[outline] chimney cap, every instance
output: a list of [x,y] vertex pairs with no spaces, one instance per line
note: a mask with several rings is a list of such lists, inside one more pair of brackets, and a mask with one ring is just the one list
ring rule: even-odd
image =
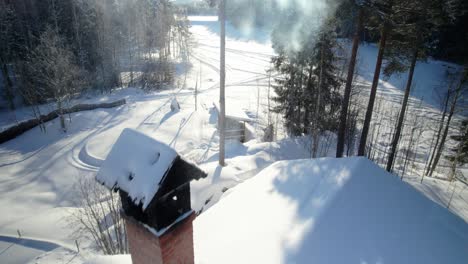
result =
[[125,128],[113,146],[106,159],[102,165],[96,176],[96,180],[110,189],[115,190],[124,190],[136,205],[141,204],[144,210],[158,191],[163,179],[171,167],[178,154],[169,146],[133,129]]
[[191,210],[190,187],[190,180],[203,178],[208,175],[193,164],[183,159],[170,147],[150,137],[132,129],[124,129],[111,150],[96,176],[96,180],[111,190],[119,191],[123,210],[127,216],[133,217],[138,221],[154,228],[158,231],[169,226],[182,216]]

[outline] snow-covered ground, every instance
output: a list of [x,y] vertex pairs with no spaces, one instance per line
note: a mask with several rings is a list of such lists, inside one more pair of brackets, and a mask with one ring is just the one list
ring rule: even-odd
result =
[[[71,235],[74,230],[66,220],[71,211],[77,210],[73,201],[77,197],[74,185],[79,177],[93,177],[123,129],[129,127],[145,133],[173,147],[184,157],[198,164],[209,174],[208,178],[192,183],[192,206],[194,210],[204,212],[231,188],[251,177],[275,161],[309,157],[307,138],[282,139],[272,143],[253,141],[243,144],[228,141],[226,157],[228,166],[220,168],[217,164],[219,139],[216,129],[217,115],[213,105],[219,98],[219,37],[216,19],[193,18],[191,31],[194,37],[194,47],[185,87],[153,93],[144,93],[140,90],[131,88],[117,90],[111,94],[84,99],[88,101],[102,101],[125,98],[128,104],[115,108],[73,113],[67,134],[60,132],[58,119],[47,123],[47,134],[41,133],[39,128],[34,128],[15,139],[0,145],[0,211],[0,263],[75,263],[92,262],[95,257],[90,241],[79,241],[81,251],[77,253],[75,242]],[[226,100],[228,109],[244,110],[249,117],[258,120],[252,127],[261,136],[261,129],[267,122],[268,69],[273,51],[265,31],[255,35],[245,35],[228,26],[226,57]],[[452,190],[445,181],[429,179],[420,184],[417,179],[408,176],[407,181],[434,201],[446,205]],[[468,191],[459,185],[450,209],[468,222]],[[380,93],[390,102],[398,103],[402,95],[397,77],[387,81]],[[421,71],[437,82],[444,67],[442,62],[418,63],[417,74]],[[371,68],[376,51],[375,45],[363,45],[360,51],[361,71]],[[26,108],[13,113],[0,113],[0,126],[5,127],[14,122],[14,117],[21,120],[29,115]],[[194,111],[195,106],[194,89],[200,70],[202,78],[198,86],[198,111]],[[170,105],[175,95],[181,107],[179,112],[170,112]],[[428,113],[438,111],[429,100],[424,106]],[[368,73],[362,74],[361,81],[368,82],[370,78]],[[279,120],[275,113],[270,120]],[[23,237],[18,240],[18,229]]]
[[367,159],[360,156],[340,159],[332,158],[308,159],[276,162],[245,183],[240,184],[209,210],[194,221],[194,237],[195,259],[197,263],[323,263],[329,264],[354,263],[435,263],[465,263],[468,258],[466,247],[468,243],[468,225],[461,219],[429,200],[410,186],[403,183]]

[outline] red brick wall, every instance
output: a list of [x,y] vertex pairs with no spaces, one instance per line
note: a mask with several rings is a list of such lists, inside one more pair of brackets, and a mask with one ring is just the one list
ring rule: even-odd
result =
[[131,256],[133,264],[190,264],[194,263],[193,236],[193,232],[192,221],[196,218],[194,213],[188,217],[175,225],[168,230],[159,238],[144,227],[144,226],[133,219],[126,219],[126,224],[127,234]]
[[126,228],[129,247],[133,264],[148,264],[152,263],[157,264],[163,264],[162,259],[162,254],[160,248],[159,241],[158,237],[153,234],[149,231],[143,226],[134,219],[126,219]]
[[174,226],[160,237],[160,241],[163,260],[163,264],[177,264],[181,263],[186,264],[194,264],[193,232],[193,227],[192,223],[195,218],[195,213],[192,214]]

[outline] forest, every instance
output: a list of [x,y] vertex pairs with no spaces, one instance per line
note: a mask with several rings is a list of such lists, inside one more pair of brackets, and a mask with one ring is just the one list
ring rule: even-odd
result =
[[119,87],[128,86],[138,86],[145,90],[159,89],[165,85],[172,84],[175,77],[176,63],[188,61],[188,48],[189,34],[186,13],[169,1],[147,1],[143,0],[127,1],[91,1],[87,0],[45,1],[27,0],[15,1],[1,0],[0,5],[0,62],[2,70],[4,107],[13,111],[18,104],[36,105],[53,100],[57,105],[57,109],[62,109],[70,99],[82,92],[96,91],[103,93]]
[[[423,163],[417,174],[432,176],[442,159],[444,163],[441,173],[453,177],[457,168],[466,163],[462,149],[466,144],[466,122],[453,122],[454,115],[466,116],[467,104],[466,98],[468,77],[468,56],[463,46],[468,44],[468,33],[463,29],[467,24],[467,4],[462,1],[419,0],[415,1],[335,1],[327,2],[326,7],[321,9],[319,0],[316,8],[324,11],[318,17],[316,12],[305,10],[299,1],[284,7],[276,1],[247,1],[235,1],[227,10],[227,17],[239,25],[246,22],[271,29],[272,45],[277,54],[272,60],[272,70],[277,76],[273,85],[276,95],[273,99],[277,104],[270,110],[282,114],[287,134],[291,136],[309,135],[313,142],[310,147],[311,157],[326,156],[327,147],[319,152],[320,145],[336,136],[336,157],[359,155],[368,157],[385,168],[403,177],[409,168],[416,169],[415,162]],[[437,96],[442,112],[437,121],[428,121],[424,114],[418,113],[418,103],[411,110],[408,103],[415,83],[426,76],[414,75],[416,63],[436,59],[455,62],[462,66],[455,68],[448,68],[445,72],[447,79]],[[356,67],[359,44],[363,42],[375,42],[379,46],[368,102],[362,102],[362,86],[354,76],[361,74]],[[396,74],[408,74],[399,108],[389,109],[382,102],[382,97],[375,103],[380,76],[387,79]],[[420,159],[417,148],[422,134],[428,134],[431,125],[438,128],[433,134],[429,149]],[[352,47],[348,58],[344,48],[349,42]],[[432,87],[426,87],[428,97]],[[245,17],[241,10],[249,10]],[[275,17],[283,18],[273,23]],[[446,141],[453,141],[450,148]],[[452,34],[455,30],[461,34]]]

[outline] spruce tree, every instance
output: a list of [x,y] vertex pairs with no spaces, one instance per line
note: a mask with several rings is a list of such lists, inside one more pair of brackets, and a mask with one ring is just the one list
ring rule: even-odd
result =
[[312,151],[312,156],[317,157],[319,138],[322,131],[331,131],[336,132],[338,125],[338,115],[342,102],[342,98],[339,90],[341,83],[337,77],[336,56],[335,54],[337,45],[333,22],[327,22],[319,33],[316,44],[314,45],[313,60],[317,65],[313,71],[314,75],[317,76],[317,86],[314,104],[315,107],[313,125],[312,129],[314,139]]
[[277,56],[272,59],[273,67],[276,72],[280,73],[280,77],[276,78],[276,83],[273,87],[276,95],[273,99],[277,104],[273,107],[273,112],[282,113],[284,120],[287,133],[291,136],[296,136],[302,134],[304,131],[303,122],[300,118],[302,114],[302,110],[301,103],[305,100],[302,96],[304,87],[301,86],[299,80],[304,78],[303,72],[299,72],[298,64],[294,62],[295,58],[292,54],[286,55],[285,51],[281,50]]
[[275,79],[277,84],[273,86],[277,96],[272,99],[277,102],[273,110],[283,114],[286,129],[289,135],[294,136],[306,134],[314,137],[314,145],[312,149],[312,156],[316,155],[319,136],[323,131],[331,131],[336,132],[338,123],[338,114],[342,100],[339,88],[341,84],[337,76],[336,55],[337,42],[333,22],[327,22],[313,38],[308,38],[301,43],[299,51],[287,51],[283,49],[277,49],[278,55],[272,59],[275,72],[280,73],[280,77]]

